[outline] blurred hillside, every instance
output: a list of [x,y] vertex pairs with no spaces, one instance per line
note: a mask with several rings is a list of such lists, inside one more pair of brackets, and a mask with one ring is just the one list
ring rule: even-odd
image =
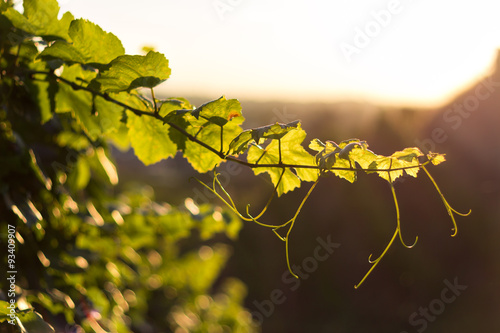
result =
[[[291,244],[291,260],[298,265],[311,256],[318,245],[317,236],[341,245],[303,280],[292,282],[283,278],[287,271],[283,243],[276,238],[271,231],[252,224],[245,225],[238,242],[232,244],[234,253],[225,273],[242,279],[250,287],[246,305],[263,316],[263,332],[495,332],[500,330],[500,259],[495,256],[500,250],[500,104],[500,64],[490,75],[472,85],[447,104],[436,110],[386,108],[361,102],[329,104],[288,104],[280,102],[257,103],[243,100],[244,127],[249,128],[276,122],[288,122],[300,118],[308,136],[305,143],[314,138],[337,141],[356,137],[367,141],[375,152],[386,155],[410,145],[447,154],[447,163],[429,169],[453,207],[462,212],[473,211],[470,217],[457,217],[458,235],[452,239],[452,223],[431,182],[422,173],[417,180],[405,177],[396,184],[401,213],[403,238],[409,243],[419,236],[418,244],[410,251],[397,242],[359,291],[353,288],[370,267],[367,260],[371,252],[375,257],[382,251],[392,235],[396,224],[392,199],[388,185],[375,175],[361,175],[354,185],[332,175],[320,183],[303,210],[292,233]],[[187,195],[199,202],[218,202],[198,184],[187,180],[193,175],[209,182],[210,176],[199,176],[180,158],[145,167],[129,152],[115,152],[122,185],[131,179],[145,181],[155,188],[158,198],[179,205]],[[220,167],[222,181],[242,208],[249,202],[257,212],[273,190],[266,176],[256,177],[240,166],[224,164]],[[274,202],[264,222],[276,224],[290,218],[307,190],[306,186]],[[457,292],[453,301],[443,301],[444,290],[453,282],[467,288]],[[266,308],[277,289],[284,294],[274,309]],[[196,105],[207,102],[191,98]],[[423,308],[430,308],[426,316]]]

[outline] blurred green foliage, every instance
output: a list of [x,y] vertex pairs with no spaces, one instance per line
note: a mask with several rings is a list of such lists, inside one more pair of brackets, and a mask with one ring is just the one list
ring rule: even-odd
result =
[[[117,190],[118,176],[109,151],[109,140],[124,146],[128,145],[122,118],[126,116],[123,108],[85,91],[53,79],[43,80],[34,72],[43,71],[51,73],[67,61],[61,77],[76,82],[89,82],[97,76],[93,68],[100,68],[114,59],[119,63],[124,56],[120,40],[86,20],[74,20],[70,12],[57,19],[59,8],[55,0],[26,0],[23,15],[14,9],[12,2],[0,2],[0,56],[1,85],[0,132],[0,200],[2,262],[7,262],[7,254],[14,256],[8,271],[14,271],[14,294],[10,293],[6,277],[1,278],[0,326],[4,332],[130,332],[250,332],[258,330],[248,311],[242,307],[247,288],[236,278],[218,278],[232,251],[226,243],[237,238],[242,223],[232,212],[207,204],[198,205],[188,198],[179,207],[155,201],[154,191],[147,185],[136,184]],[[162,62],[145,73],[138,72],[132,77],[122,74],[120,84],[128,89],[155,85],[169,76],[168,62],[152,51],[143,59]],[[131,105],[144,105],[141,97],[133,92],[113,95],[118,100],[126,98]],[[6,253],[9,228],[13,228],[14,250]],[[103,76],[95,84],[112,86],[115,82]],[[163,73],[159,79],[139,79],[144,76],[154,75],[156,70]],[[11,300],[15,301],[15,317],[9,309]]]

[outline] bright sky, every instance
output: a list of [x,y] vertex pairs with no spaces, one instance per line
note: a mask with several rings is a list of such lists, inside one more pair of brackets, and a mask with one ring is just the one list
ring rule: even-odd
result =
[[363,100],[393,104],[435,105],[444,102],[462,88],[491,69],[496,52],[500,45],[500,2],[488,0],[441,1],[421,0],[162,0],[60,0],[61,11],[70,11],[77,17],[87,18],[121,38],[128,54],[138,54],[142,45],[153,45],[169,59],[173,75],[161,88],[169,95],[198,95],[216,98],[224,94],[229,98],[248,98],[276,100],[315,101]]

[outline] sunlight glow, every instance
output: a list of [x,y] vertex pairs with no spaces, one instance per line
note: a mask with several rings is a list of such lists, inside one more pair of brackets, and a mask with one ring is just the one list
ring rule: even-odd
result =
[[151,0],[141,2],[125,0],[89,1],[62,0],[62,12],[70,11],[77,17],[87,18],[114,33],[122,40],[128,53],[138,54],[143,45],[153,45],[170,59],[172,77],[161,87],[167,95],[219,97],[224,94],[230,98],[270,100],[319,101],[358,100],[398,104],[434,105],[444,102],[490,69],[499,44],[497,35],[500,30],[498,15],[500,3],[484,0],[459,2],[447,0],[437,2],[408,0],[317,1],[293,0],[286,1],[242,0],[204,0],[169,1]]

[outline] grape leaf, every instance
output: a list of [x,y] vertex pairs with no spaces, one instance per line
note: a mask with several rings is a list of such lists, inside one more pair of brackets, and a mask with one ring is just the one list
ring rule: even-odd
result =
[[228,154],[231,155],[238,155],[242,153],[248,149],[248,145],[253,139],[252,134],[252,130],[245,130],[232,140],[229,146]]
[[235,155],[243,153],[244,151],[248,149],[248,145],[252,142],[255,142],[257,145],[260,144],[261,139],[280,139],[291,130],[296,129],[300,121],[294,121],[287,124],[283,124],[277,123],[252,129],[246,130],[241,133],[231,142],[229,146],[229,150],[228,154]]
[[364,169],[368,169],[371,164],[371,163],[375,161],[378,155],[374,153],[370,150],[365,148],[360,148],[359,145],[356,149],[352,149],[349,154],[349,157],[351,161],[357,163],[360,167]]
[[[287,131],[280,140],[272,140],[265,148],[255,145],[250,146],[247,159],[249,163],[264,164],[279,164],[279,141],[281,141],[281,151],[282,163],[300,165],[315,166],[314,159],[301,145],[306,135],[305,131],[301,129],[300,123],[297,123],[297,127]],[[300,168],[286,168],[281,181],[278,186],[277,191],[278,196],[300,187],[301,181],[317,181],[318,173],[316,169]],[[255,175],[267,172],[271,177],[272,183],[276,186],[284,168],[274,167],[253,168]]]
[[58,17],[59,11],[59,6],[56,0],[23,0],[24,13],[21,14],[13,8],[9,8],[3,13],[11,22],[16,28],[24,31],[32,35],[44,37],[47,40],[51,40],[60,39],[69,40],[68,29],[71,22],[74,18],[72,14],[67,12],[63,15],[59,21]]
[[137,157],[146,165],[152,164],[175,155],[177,151],[177,145],[169,138],[169,127],[165,125],[160,121],[152,117],[144,116],[138,116],[129,111],[127,113],[128,117],[127,126],[129,128],[128,135],[132,147]]
[[[224,96],[214,101],[207,103],[200,107],[194,110],[173,110],[165,116],[165,122],[170,122],[182,127],[185,131],[219,152],[224,152],[228,150],[230,144],[233,140],[242,130],[240,126],[244,119],[241,113],[241,105],[237,100],[233,99],[228,100]],[[184,135],[173,130],[171,130],[171,137],[177,145],[194,169],[200,172],[206,172],[212,169],[219,164],[222,160],[218,155],[197,143],[190,140]],[[223,134],[221,139],[221,129]]]
[[414,147],[412,148],[405,148],[404,150],[395,152],[390,156],[384,156],[380,155],[370,164],[369,168],[377,172],[380,177],[388,181],[394,182],[397,178],[403,175],[403,169],[396,170],[392,171],[376,171],[378,169],[393,169],[411,167],[415,167],[413,168],[404,169],[407,174],[413,177],[416,177],[419,170],[419,162],[418,157],[423,156],[423,154],[418,148]]
[[[82,90],[75,90],[68,85],[63,84],[59,86],[58,92],[56,94],[56,104],[55,111],[58,113],[70,112],[90,138],[94,140],[104,133],[116,130],[119,126],[123,108],[119,106],[109,102],[98,96],[94,99],[90,92]],[[65,67],[61,76],[73,82],[87,82],[95,77],[95,72],[84,71],[78,63],[69,67]]]
[[319,166],[321,170],[333,172],[337,176],[353,183],[357,178],[357,172],[354,170],[335,170],[335,168],[355,168],[357,163],[362,168],[366,169],[376,159],[377,155],[367,149],[368,146],[365,141],[361,141],[358,139],[351,139],[343,141],[338,144],[332,141],[326,141],[326,144],[322,142],[318,139],[314,139],[309,146],[310,149],[318,151],[315,157],[317,165]]
[[1,300],[0,301],[0,323],[10,319],[9,315],[10,311],[8,308],[8,307],[10,304],[11,303]]
[[326,146],[325,144],[318,139],[316,138],[311,141],[309,145],[309,148],[318,152],[321,152]]
[[[329,170],[333,173],[340,178],[346,179],[348,181],[352,183],[357,180],[357,172],[354,170]],[[333,166],[335,168],[351,168],[353,167],[349,159],[345,159],[337,158]]]
[[427,154],[427,158],[430,160],[433,165],[438,165],[443,162],[446,161],[445,154],[441,154],[432,152],[430,152]]
[[151,51],[146,56],[134,55],[122,55],[113,60],[99,76],[92,81],[89,88],[105,92],[112,92],[129,91],[141,87],[152,88],[164,81],[170,76],[171,71],[168,65],[168,61],[163,54]]
[[[228,122],[232,120],[237,117],[242,117],[241,106],[238,100],[234,99],[228,100],[223,96],[218,99],[204,104],[193,111],[192,114],[195,118],[199,119],[201,117],[219,126],[224,126]],[[240,118],[235,121],[241,124],[244,118]]]
[[361,141],[358,139],[348,139],[350,140],[345,140],[339,143],[338,147],[342,150],[339,152],[339,157],[345,159],[349,159],[349,156],[352,151],[356,149],[366,149],[368,146],[366,142],[365,141]]
[[[189,140],[185,142],[185,148],[183,152],[184,156],[195,170],[201,173],[204,173],[219,165],[222,161],[222,159],[211,151],[196,143]],[[220,139],[218,139],[220,135],[220,128],[213,124],[205,125],[197,138],[212,147],[220,146]]]
[[[205,123],[200,128],[191,126],[190,131],[199,129],[197,139],[204,142],[215,149],[224,151],[227,150],[231,141],[235,137],[241,132],[241,128],[237,122],[230,121],[223,128],[223,133],[222,150],[221,147],[221,141],[220,137],[221,127],[211,123]],[[211,170],[219,164],[222,160],[219,156],[198,144],[198,143],[189,140],[185,142],[184,155],[195,170],[202,173]]]
[[[159,115],[163,117],[168,117],[169,113],[170,114],[175,111],[182,110],[187,110],[195,108],[189,103],[189,101],[183,98],[168,98],[170,99],[160,101],[161,105],[159,109]],[[168,118],[164,119],[168,121]]]
[[50,333],[55,332],[54,328],[46,322],[44,321],[42,316],[38,312],[34,311],[30,311],[26,312],[18,313],[18,317],[24,328],[24,332],[35,333]]
[[[338,146],[340,150],[337,154],[337,160],[333,167],[350,168],[355,168],[357,163],[362,168],[366,169],[376,159],[377,155],[367,149],[368,146],[366,142],[358,139],[351,139],[340,142]],[[351,182],[351,183],[357,180],[357,171],[345,170],[331,170],[334,174]]]
[[33,93],[38,99],[39,103],[41,120],[41,124],[44,124],[52,118],[51,102],[52,102],[49,98],[49,92],[52,87],[49,82],[37,81],[33,81],[29,85],[35,88]]
[[[57,91],[57,83],[52,80],[47,81],[39,80],[26,81],[26,85],[30,92],[32,97],[35,103],[37,103],[40,111],[41,124],[44,124],[52,118],[52,112],[54,111],[55,105],[54,98]],[[30,65],[30,69],[37,71],[47,71],[48,68],[44,62],[35,62]],[[25,47],[21,48],[25,50]]]
[[315,157],[316,164],[319,166],[320,170],[329,170],[335,163],[337,158],[337,154],[342,150],[335,142],[331,141],[326,141],[326,144],[322,142],[318,139],[314,139],[309,146],[310,149],[318,151]]
[[52,59],[61,59],[67,62],[72,63],[90,64],[98,67],[107,64],[117,57],[123,55],[125,51],[120,40],[114,34],[105,32],[98,25],[83,19],[78,19],[71,22],[68,32],[72,42],[61,41],[57,41],[43,51],[38,57]]

